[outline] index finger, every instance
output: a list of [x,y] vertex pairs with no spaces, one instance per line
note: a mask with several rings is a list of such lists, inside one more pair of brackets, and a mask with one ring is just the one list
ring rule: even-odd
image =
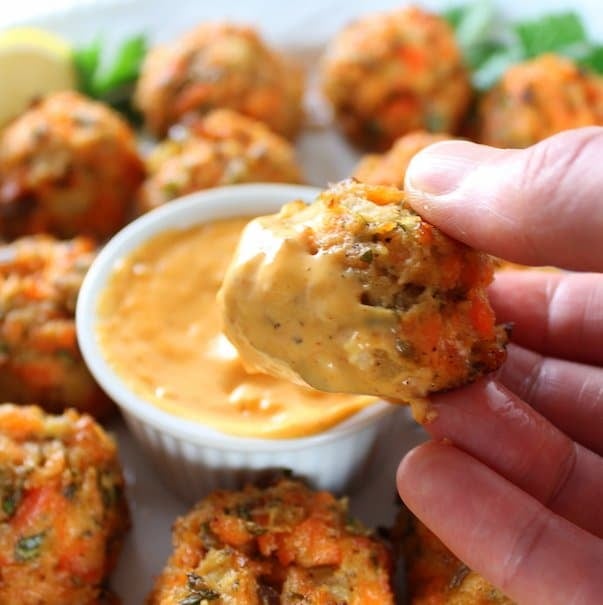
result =
[[603,204],[601,198],[603,187],[603,172],[599,169],[603,150],[603,128],[589,127],[561,133],[525,150],[503,150],[461,141],[449,141],[433,144],[413,157],[406,174],[405,188],[409,195],[409,201],[417,212],[451,236],[472,246],[508,260],[529,265],[553,265],[566,268],[595,271],[603,270]]

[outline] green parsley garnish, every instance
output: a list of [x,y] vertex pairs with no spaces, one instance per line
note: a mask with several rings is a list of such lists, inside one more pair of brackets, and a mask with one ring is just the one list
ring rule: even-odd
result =
[[100,38],[96,38],[89,45],[76,49],[74,53],[74,61],[77,74],[79,90],[90,97],[106,103],[133,120],[138,117],[131,103],[134,86],[139,76],[142,63],[148,48],[146,36],[142,35],[136,35],[124,41],[117,49],[110,61],[106,59],[106,48]]

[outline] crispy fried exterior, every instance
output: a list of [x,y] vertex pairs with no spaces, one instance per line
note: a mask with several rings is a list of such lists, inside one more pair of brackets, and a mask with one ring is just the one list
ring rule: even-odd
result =
[[387,547],[358,523],[349,517],[345,500],[338,500],[328,492],[314,492],[298,481],[282,479],[268,488],[248,487],[239,492],[217,491],[198,504],[190,513],[176,521],[173,534],[174,552],[148,601],[149,605],[193,605],[209,602],[216,605],[270,605],[280,603],[284,605],[382,605],[394,604],[390,585],[391,555]]
[[418,129],[424,129],[431,132],[455,132],[467,110],[471,97],[469,78],[451,28],[443,19],[414,7],[389,12],[370,15],[353,22],[333,39],[327,48],[322,64],[322,84],[325,95],[333,105],[336,117],[346,135],[354,142],[362,147],[380,150],[387,150],[399,136]]
[[163,136],[170,126],[190,116],[202,115],[216,108],[229,108],[265,123],[274,131],[290,139],[298,132],[303,116],[301,102],[303,91],[303,78],[301,72],[268,47],[253,28],[222,22],[209,23],[200,25],[170,44],[159,46],[151,50],[143,65],[135,96],[136,103],[144,115],[147,127],[154,134]]
[[250,367],[295,380],[300,378],[319,390],[361,393],[419,403],[430,393],[457,387],[499,367],[505,358],[506,330],[497,325],[485,291],[494,274],[491,258],[448,237],[417,215],[406,202],[404,192],[396,188],[358,183],[346,180],[323,192],[310,207],[298,201],[285,206],[279,214],[256,219],[247,226],[220,292],[225,332]]
[[397,556],[404,557],[406,572],[406,586],[409,605],[513,605],[512,601],[477,573],[471,570],[446,548],[444,544],[412,514],[404,508],[399,514],[392,532],[392,539]]
[[0,603],[8,605],[98,605],[114,602],[107,592],[106,583],[109,573],[114,568],[124,534],[129,526],[129,517],[123,489],[124,483],[117,456],[116,444],[90,417],[71,410],[60,416],[48,416],[35,406],[0,405]]
[[571,59],[551,54],[546,54],[532,60],[513,66],[507,70],[498,84],[482,98],[479,108],[477,139],[482,143],[498,147],[524,148],[563,130],[592,125],[603,125],[603,77],[583,72]]
[[352,177],[361,182],[376,185],[391,185],[402,189],[404,185],[405,174],[413,156],[426,147],[434,143],[447,140],[451,137],[444,134],[431,133],[423,131],[416,131],[398,138],[389,151],[382,154],[369,154],[364,156],[354,170]]
[[90,100],[75,92],[66,91],[51,94],[11,123],[0,136],[0,237],[11,238],[38,233],[52,233],[60,237],[71,237],[84,234],[103,239],[110,236],[125,223],[130,214],[135,193],[144,177],[143,163],[139,157],[133,132],[120,116],[105,105]]
[[294,149],[288,141],[268,129],[263,123],[243,116],[231,110],[222,109],[213,111],[203,118],[194,122],[189,129],[173,127],[172,131],[174,136],[157,147],[148,159],[149,176],[143,185],[139,194],[139,210],[144,211],[152,209],[168,201],[198,190],[237,183],[266,182],[300,183],[301,172],[297,163]]
[[96,247],[90,239],[81,237],[68,241],[58,241],[49,236],[34,236],[20,239],[9,245],[0,246],[0,400],[18,403],[35,403],[52,412],[58,412],[72,406],[98,417],[105,416],[115,408],[92,378],[82,358],[77,344],[74,318],[76,301],[81,283],[95,255]]

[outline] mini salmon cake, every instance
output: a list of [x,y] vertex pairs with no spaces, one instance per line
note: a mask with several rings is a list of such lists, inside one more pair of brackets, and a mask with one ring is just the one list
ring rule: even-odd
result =
[[356,167],[352,175],[357,180],[364,183],[379,185],[391,185],[402,189],[404,185],[405,174],[413,156],[431,144],[449,139],[450,137],[444,134],[431,133],[423,131],[416,131],[398,138],[391,149],[383,154],[370,154],[364,156]]
[[336,36],[328,46],[322,62],[322,86],[325,95],[332,105],[337,119],[345,134],[360,147],[384,151],[389,148],[398,137],[415,130],[455,133],[468,108],[472,95],[468,73],[452,30],[445,20],[414,7],[410,7],[385,13],[372,14],[353,22]]
[[216,108],[229,108],[267,124],[272,130],[290,139],[297,133],[302,120],[303,77],[300,71],[267,46],[254,28],[222,22],[208,22],[200,25],[170,44],[155,47],[149,53],[143,65],[135,96],[136,103],[144,115],[147,127],[154,135],[163,136],[172,124],[203,115]]
[[135,193],[144,177],[143,163],[139,157],[133,132],[117,113],[100,103],[92,101],[75,92],[67,91],[49,95],[15,120],[0,135],[0,236],[9,239],[37,233],[50,233],[65,238],[86,234],[103,240],[122,227],[130,215]]
[[96,253],[96,247],[90,239],[81,237],[68,241],[58,241],[49,236],[40,235],[20,239],[11,244],[0,246],[0,374],[0,400],[18,403],[37,403],[48,411],[58,412],[72,406],[98,417],[105,416],[115,408],[92,378],[82,358],[77,344],[74,318],[77,298],[82,281]]
[[107,589],[108,577],[115,565],[124,535],[129,526],[129,516],[124,494],[124,483],[114,442],[90,417],[71,410],[60,416],[47,416],[38,407],[3,404],[0,408],[0,603],[8,605],[96,605],[114,603]]
[[477,139],[482,143],[503,148],[522,148],[527,147],[563,130],[592,125],[603,125],[603,78],[582,70],[570,59],[552,54],[547,54],[514,66],[507,70],[498,84],[482,98],[479,106]]
[[207,188],[239,183],[268,182],[299,183],[301,179],[301,172],[297,163],[293,146],[285,139],[269,130],[263,123],[243,116],[230,110],[223,109],[213,111],[203,118],[195,122],[190,129],[173,127],[171,138],[158,146],[148,159],[148,177],[139,194],[139,209],[143,211],[150,210],[180,196]]
[[349,516],[345,499],[339,500],[329,493],[312,491],[301,482],[282,478],[267,488],[247,486],[241,491],[216,491],[198,504],[190,513],[176,521],[173,534],[174,550],[148,601],[148,605],[194,605],[208,603],[219,605],[265,605],[269,604],[296,605],[389,605],[394,603],[390,586],[391,554],[386,545]]
[[419,217],[406,202],[404,192],[396,188],[343,181],[320,194],[310,207],[299,201],[285,205],[278,214],[252,220],[244,231],[220,293],[225,333],[251,368],[309,384],[318,390],[374,395],[417,404],[415,411],[419,420],[422,416],[424,399],[428,394],[459,386],[499,367],[505,358],[506,331],[497,325],[485,291],[494,274],[490,257],[451,239]]
[[396,556],[403,557],[406,570],[406,584],[408,605],[514,605],[512,601],[480,575],[471,570],[454,555],[433,533],[405,508],[398,516],[392,535]]

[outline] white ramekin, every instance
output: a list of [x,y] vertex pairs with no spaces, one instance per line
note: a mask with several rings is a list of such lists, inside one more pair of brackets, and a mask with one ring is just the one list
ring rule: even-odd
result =
[[396,430],[397,407],[380,401],[326,431],[302,438],[280,439],[243,438],[222,433],[194,421],[173,415],[160,409],[134,393],[106,362],[96,336],[98,298],[117,262],[152,236],[167,229],[185,228],[211,220],[237,216],[250,216],[275,212],[285,203],[294,199],[313,200],[319,189],[290,185],[256,184],[219,188],[200,192],[170,203],[141,217],[124,228],[102,249],[86,276],[79,294],[76,313],[77,336],[83,357],[96,380],[121,409],[127,424],[167,484],[187,501],[192,501],[217,488],[235,488],[248,481],[253,481],[271,469],[287,468],[299,476],[305,477],[317,488],[341,492],[365,471],[380,449],[379,444]]

